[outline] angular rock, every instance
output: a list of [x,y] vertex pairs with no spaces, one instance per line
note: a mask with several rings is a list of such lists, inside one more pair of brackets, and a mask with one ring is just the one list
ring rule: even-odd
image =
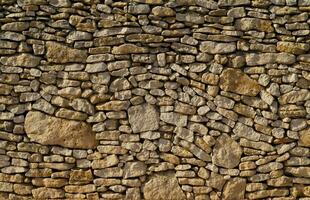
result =
[[293,118],[300,118],[306,116],[307,113],[304,107],[303,106],[299,106],[291,104],[283,106],[280,106],[279,112],[279,116],[282,118],[288,117]]
[[128,162],[125,164],[124,171],[124,178],[130,178],[142,176],[146,174],[147,167],[145,163],[140,161],[135,161],[137,162]]
[[307,147],[310,147],[310,129],[309,127],[299,132],[299,141],[300,145]]
[[241,19],[237,19],[235,23],[235,26],[237,30],[246,31],[254,30],[264,32],[273,32],[274,30],[273,26],[272,25],[272,21],[268,20],[261,19],[257,18],[243,18]]
[[166,172],[157,173],[153,175],[149,178],[149,179],[145,184],[143,188],[143,195],[145,200],[151,200],[156,199],[161,200],[165,199],[178,200],[184,200],[187,198],[186,197],[178,183],[178,181],[173,172],[168,171]]
[[159,114],[155,107],[153,105],[147,104],[142,104],[144,105],[133,106],[128,109],[128,112],[129,122],[134,133],[156,130],[159,128]]
[[231,53],[235,51],[236,51],[236,44],[232,42],[230,43],[225,43],[209,41],[203,41],[200,45],[199,49],[200,49],[201,52],[213,54],[224,54]]
[[225,200],[239,200],[244,199],[245,190],[246,186],[246,179],[240,178],[233,178],[227,182],[223,189],[223,197],[221,197]]
[[84,112],[90,115],[93,115],[95,113],[95,109],[93,105],[85,99],[84,99],[77,98],[73,100],[70,104],[75,110]]
[[167,113],[161,113],[160,116],[160,120],[161,120],[169,124],[174,124],[172,125],[183,127],[187,125],[187,117],[188,116],[177,113],[173,112],[169,112]]
[[255,131],[254,130],[254,129],[239,122],[235,125],[235,126],[233,130],[234,133],[240,137],[243,137],[253,141],[259,141],[260,137],[260,134]]
[[85,50],[81,50],[72,48],[56,42],[55,42],[50,41],[46,42],[46,56],[48,61],[54,63],[71,63],[69,62],[85,63],[87,58],[87,51]]
[[34,189],[33,188],[32,193],[33,197],[37,199],[47,199],[64,198],[65,196],[65,194],[63,190],[61,189],[57,189],[42,187]]
[[90,183],[93,179],[92,171],[90,170],[85,171],[81,170],[73,170],[72,172],[71,170],[69,181],[70,184],[85,184]]
[[21,67],[35,67],[39,65],[41,60],[41,58],[36,56],[30,55],[32,54],[23,53],[22,54],[6,57],[1,57],[0,59],[0,63],[4,64],[2,65]]
[[79,122],[71,120],[62,119],[46,115],[40,112],[35,111],[31,111],[27,113],[25,120],[25,130],[29,138],[34,141],[44,145],[59,145],[64,147],[73,148],[91,149],[96,147],[97,143],[95,139],[95,135],[96,134],[92,133],[91,126],[83,122]]
[[227,69],[225,70],[224,70],[220,77],[220,81],[219,85],[222,90],[239,94],[251,96],[255,96],[259,93],[262,88],[261,87],[256,81],[252,79],[241,71],[242,70],[234,69]]
[[287,53],[262,53],[258,54],[254,53],[251,53],[246,55],[246,64],[249,66],[263,65],[270,64],[292,64],[296,62],[296,58],[295,55]]
[[177,13],[176,16],[176,20],[179,21],[187,23],[185,22],[187,22],[195,24],[203,24],[204,22],[204,17],[201,15],[197,13],[193,12],[189,12],[187,13]]
[[232,139],[231,139],[229,135],[225,134],[223,134],[217,138],[213,151],[212,161],[215,165],[220,166],[226,168],[233,168],[237,166],[239,164],[242,153],[242,149],[238,143]]

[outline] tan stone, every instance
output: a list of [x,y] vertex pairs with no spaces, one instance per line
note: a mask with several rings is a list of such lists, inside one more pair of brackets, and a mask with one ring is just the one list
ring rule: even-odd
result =
[[151,176],[144,186],[143,191],[144,199],[147,200],[155,200],[153,199],[160,200],[167,200],[165,199],[174,200],[179,200],[186,199],[186,197],[179,185],[174,173],[172,172],[166,171],[168,172],[157,173]]
[[154,7],[152,10],[152,14],[156,16],[163,17],[170,17],[175,15],[175,11],[172,9],[168,7],[158,6]]
[[11,66],[26,67],[35,67],[39,65],[40,63],[41,58],[36,56],[34,56],[30,54],[22,53],[22,54],[6,57],[1,57],[0,59],[0,63],[3,63],[1,64]]
[[221,89],[225,91],[232,92],[239,94],[251,96],[255,96],[260,92],[261,88],[261,86],[254,80],[239,70],[237,69],[227,69],[221,74],[220,78],[220,82],[219,84]]
[[54,63],[63,63],[76,62],[80,62],[84,63],[86,61],[87,55],[87,51],[83,50],[76,49],[68,47],[59,43],[55,42],[48,41],[47,43],[46,41],[46,50],[47,48],[46,56],[48,61]]
[[85,184],[90,183],[93,179],[92,171],[90,170],[85,171],[81,170],[73,170],[72,172],[71,170],[69,182],[71,184]]
[[54,117],[35,111],[31,111],[26,115],[25,124],[25,130],[29,138],[34,141],[44,145],[58,145],[71,148],[79,148],[88,149],[96,147],[97,143],[95,139],[95,135],[96,134],[92,133],[91,126],[83,122],[79,122],[71,120],[62,119]]
[[130,34],[132,35],[128,35],[126,38],[127,41],[132,42],[151,43],[162,42],[164,38],[163,36],[159,36],[150,34]]
[[277,50],[281,52],[283,52],[295,54],[302,54],[306,53],[309,49],[310,48],[309,44],[303,43],[299,43],[289,42],[281,41],[277,43]]
[[65,196],[65,194],[63,190],[61,189],[57,189],[41,187],[40,188],[34,189],[32,190],[32,194],[34,198],[39,199],[47,199],[64,198]]
[[246,179],[240,178],[234,178],[230,180],[226,183],[226,184],[223,189],[223,200],[239,200],[244,199],[245,190],[246,184]]
[[235,26],[237,30],[246,31],[254,30],[258,31],[267,32],[273,32],[274,30],[273,25],[272,27],[272,23],[270,20],[266,20],[255,18],[244,18],[236,20],[235,25]]
[[299,141],[302,146],[310,147],[310,127],[308,127],[308,128],[301,131],[300,130],[299,137]]
[[149,50],[145,47],[141,47],[134,44],[124,44],[119,46],[113,47],[112,52],[112,54],[126,54],[143,53],[147,53],[148,51]]
[[285,94],[279,97],[279,103],[281,104],[296,103],[301,101],[305,101],[310,99],[310,92],[306,89],[302,89],[298,91],[292,91]]
[[242,153],[242,149],[238,143],[232,139],[231,139],[229,135],[225,134],[223,134],[217,138],[216,143],[214,147],[213,152],[212,162],[216,165],[227,168],[233,168],[237,166],[239,164]]
[[92,163],[92,168],[95,169],[101,169],[111,167],[117,165],[119,162],[119,160],[117,156],[115,155],[110,155],[101,160],[94,160]]

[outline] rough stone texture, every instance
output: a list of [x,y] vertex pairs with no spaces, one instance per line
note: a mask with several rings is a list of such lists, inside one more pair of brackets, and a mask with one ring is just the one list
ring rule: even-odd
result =
[[239,164],[242,152],[242,150],[239,144],[230,138],[228,134],[222,134],[216,141],[215,146],[213,152],[212,162],[216,165],[227,168],[233,168],[237,166]]
[[257,82],[246,75],[239,70],[235,69],[226,69],[228,70],[224,70],[220,77],[220,79],[219,86],[220,86],[222,90],[239,94],[251,96],[255,96],[260,92],[261,88],[261,87]]
[[38,143],[46,145],[60,145],[65,147],[74,148],[87,148],[87,149],[96,147],[96,142],[94,132],[93,134],[89,125],[83,122],[72,121],[49,116],[40,112],[32,111],[26,115],[25,122],[25,130],[29,138]]
[[172,172],[165,172],[163,173],[157,173],[151,176],[144,186],[143,193],[144,199],[149,200],[156,199],[161,200],[168,199],[175,200],[179,200],[186,199],[186,197],[179,185],[174,173]]
[[154,106],[147,104],[143,104],[145,105],[134,106],[129,108],[128,111],[129,122],[131,125],[133,132],[136,133],[148,131],[157,130],[159,126],[159,116],[158,112]]
[[310,144],[309,140],[310,94],[310,61],[309,26],[310,0],[304,0],[97,0],[0,0],[0,199],[8,200],[51,199],[87,199],[91,200],[108,199],[166,199],[210,200],[235,199],[305,200],[310,198]]

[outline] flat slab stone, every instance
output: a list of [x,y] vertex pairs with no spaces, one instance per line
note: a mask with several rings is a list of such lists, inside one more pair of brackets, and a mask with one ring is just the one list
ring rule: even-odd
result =
[[159,114],[155,107],[149,104],[142,104],[144,105],[140,105],[129,107],[128,112],[129,122],[134,133],[156,130],[159,128]]
[[59,145],[65,147],[72,148],[91,149],[97,147],[97,142],[95,138],[95,134],[93,133],[90,125],[86,123],[77,121],[64,119],[53,117],[43,113],[36,111],[31,111],[27,113],[25,120],[25,130],[27,135],[31,140],[39,143],[45,145]]
[[261,86],[254,80],[240,70],[236,69],[227,69],[225,70],[224,70],[220,77],[220,82],[219,84],[221,89],[225,91],[232,92],[243,95],[251,96],[255,96],[260,92],[261,88]]
[[143,191],[143,195],[145,200],[152,200],[156,199],[161,200],[159,199],[180,200],[184,200],[187,198],[186,197],[178,183],[178,181],[174,173],[172,172],[167,171],[167,172],[158,173],[151,176],[144,186]]
[[5,57],[1,57],[0,59],[0,63],[4,65],[10,66],[27,67],[35,67],[39,65],[40,63],[41,58],[36,56],[30,55],[32,54],[23,53],[22,54],[11,56]]
[[85,63],[85,62],[87,58],[87,52],[86,50],[82,50],[76,49],[60,44],[60,43],[48,41],[47,43],[46,41],[46,50],[47,48],[46,56],[48,61],[54,63],[67,63],[74,62],[78,63],[80,62]]

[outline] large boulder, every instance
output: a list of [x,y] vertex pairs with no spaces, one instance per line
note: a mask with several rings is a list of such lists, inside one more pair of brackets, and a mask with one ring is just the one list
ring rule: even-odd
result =
[[44,145],[59,145],[65,147],[72,148],[91,149],[96,147],[97,143],[95,138],[95,134],[93,133],[90,125],[84,122],[77,121],[64,119],[53,117],[43,113],[36,111],[31,111],[27,113],[25,120],[25,130],[27,135],[32,141],[37,142]]

